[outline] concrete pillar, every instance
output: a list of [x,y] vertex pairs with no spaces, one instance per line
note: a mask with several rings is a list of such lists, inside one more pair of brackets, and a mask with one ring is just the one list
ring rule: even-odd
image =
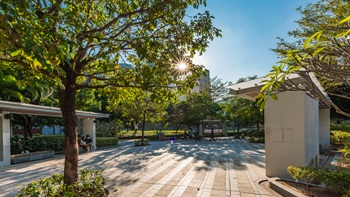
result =
[[319,109],[319,134],[320,140],[319,138],[320,144],[320,150],[329,150],[330,148],[330,109],[328,108],[324,109]]
[[266,175],[270,177],[291,178],[286,169],[290,166],[307,166],[311,164],[317,164],[319,157],[319,121],[318,100],[310,97],[304,92],[291,91],[278,94],[278,100],[274,100],[270,99],[266,104],[264,112],[265,114],[265,136],[266,170]]
[[95,119],[91,118],[85,118],[87,119],[83,119],[83,134],[84,136],[89,135],[92,139],[94,145],[96,146],[96,126]]
[[203,136],[203,123],[200,123],[199,128],[199,136]]
[[3,166],[7,166],[11,164],[10,153],[11,155],[10,142],[10,121],[9,119],[5,119],[4,116],[6,114],[0,113],[0,167]]

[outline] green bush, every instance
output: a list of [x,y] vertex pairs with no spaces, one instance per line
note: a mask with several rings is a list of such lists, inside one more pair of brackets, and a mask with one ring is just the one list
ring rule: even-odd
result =
[[[23,136],[15,137],[11,137],[11,154],[19,154],[27,150],[30,152],[44,151],[46,150],[63,151],[64,147],[65,141],[64,135],[36,135],[32,137],[34,138],[28,138],[26,141]],[[97,137],[96,140],[96,145],[97,147],[101,147],[117,145],[119,141],[116,137],[111,138]]]
[[15,137],[11,137],[11,154],[19,154],[23,151],[35,152],[39,151],[52,150],[59,151],[63,150],[64,139],[64,135],[63,137],[53,136],[55,137],[47,136],[36,135],[31,138],[26,139],[22,136]]
[[339,131],[350,132],[350,124],[331,124],[330,126],[330,130],[333,131]]
[[342,131],[331,131],[331,142],[334,143],[344,143],[348,141],[349,141],[350,137],[350,132]]
[[303,180],[307,186],[308,188],[308,184],[311,183],[318,184],[316,185],[324,184],[330,189],[335,191],[335,192],[344,195],[342,196],[347,196],[350,192],[350,186],[349,182],[350,178],[350,170],[348,169],[343,170],[339,169],[338,169],[334,171],[328,171],[323,169],[319,169],[311,167],[300,167],[290,166],[289,168],[288,166],[288,171],[292,176],[295,180]]
[[34,181],[21,190],[18,197],[41,196],[72,196],[76,197],[91,196],[101,197],[108,196],[108,190],[107,193],[104,187],[106,180],[102,175],[102,171],[98,170],[90,170],[82,169],[80,173],[78,182],[72,185],[67,185],[63,183],[63,175],[61,174],[52,175],[52,177],[48,178],[41,179],[37,181]]
[[96,146],[99,147],[113,146],[118,144],[119,140],[118,138],[114,137],[97,137],[96,140]]
[[258,137],[260,138],[254,137],[250,137],[249,140],[249,142],[254,143],[265,143],[265,138],[263,137]]
[[137,146],[144,146],[149,145],[149,139],[143,139],[145,140],[139,139],[141,140],[135,140],[134,142],[136,147]]

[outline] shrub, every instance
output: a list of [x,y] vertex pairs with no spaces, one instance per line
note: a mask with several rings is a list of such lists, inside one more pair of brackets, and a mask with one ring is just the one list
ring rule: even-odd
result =
[[142,146],[149,145],[149,139],[143,139],[145,140],[139,139],[141,140],[135,140],[134,142],[136,147],[137,146]]
[[331,142],[334,143],[343,143],[349,141],[350,137],[350,132],[340,131],[331,131]]
[[53,177],[41,179],[37,181],[34,181],[21,190],[18,197],[39,196],[73,196],[77,197],[90,196],[95,196],[102,197],[108,195],[108,191],[105,190],[104,187],[106,180],[102,175],[102,171],[98,170],[91,170],[81,169],[78,182],[72,185],[67,185],[63,183],[63,174],[57,174],[51,176]]
[[113,137],[97,137],[96,140],[96,146],[98,147],[113,146],[118,144],[119,140],[119,139],[115,137],[111,138]]
[[[64,135],[35,135],[37,136],[33,136],[33,138],[28,138],[26,141],[23,136],[15,137],[11,137],[11,154],[19,154],[23,151],[27,150],[30,152],[42,151],[49,150],[59,151],[63,151],[65,140]],[[96,145],[97,147],[101,147],[117,145],[119,141],[116,137],[111,138],[97,137],[96,140]]]
[[288,171],[292,176],[295,180],[303,180],[308,188],[309,183],[313,183],[318,185],[323,184],[324,184],[330,189],[345,196],[350,193],[350,186],[349,182],[350,178],[350,171],[349,169],[343,170],[328,171],[323,169],[319,169],[311,167],[300,167],[290,166],[289,168],[288,166]]
[[308,190],[308,185],[312,182],[319,182],[320,176],[319,178],[320,174],[316,169],[317,168],[309,167],[297,167],[291,166],[287,168],[288,173],[290,173],[295,180],[303,180]]
[[350,124],[331,124],[330,126],[330,130],[333,131],[345,131],[350,132]]
[[249,140],[249,142],[254,143],[265,143],[265,138],[263,137],[258,137],[260,138],[254,137],[250,137]]

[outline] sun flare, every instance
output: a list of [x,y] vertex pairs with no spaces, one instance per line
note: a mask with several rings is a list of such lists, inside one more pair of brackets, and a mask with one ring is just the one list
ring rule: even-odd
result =
[[187,68],[187,64],[184,62],[180,62],[177,66],[178,69],[182,71],[186,70]]

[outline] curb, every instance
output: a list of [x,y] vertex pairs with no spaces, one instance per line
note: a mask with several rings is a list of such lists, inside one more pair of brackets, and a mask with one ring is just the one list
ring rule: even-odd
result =
[[285,197],[306,197],[306,196],[287,187],[278,182],[278,180],[282,180],[279,178],[273,177],[275,178],[270,178],[268,179],[271,190],[272,189],[281,195]]

